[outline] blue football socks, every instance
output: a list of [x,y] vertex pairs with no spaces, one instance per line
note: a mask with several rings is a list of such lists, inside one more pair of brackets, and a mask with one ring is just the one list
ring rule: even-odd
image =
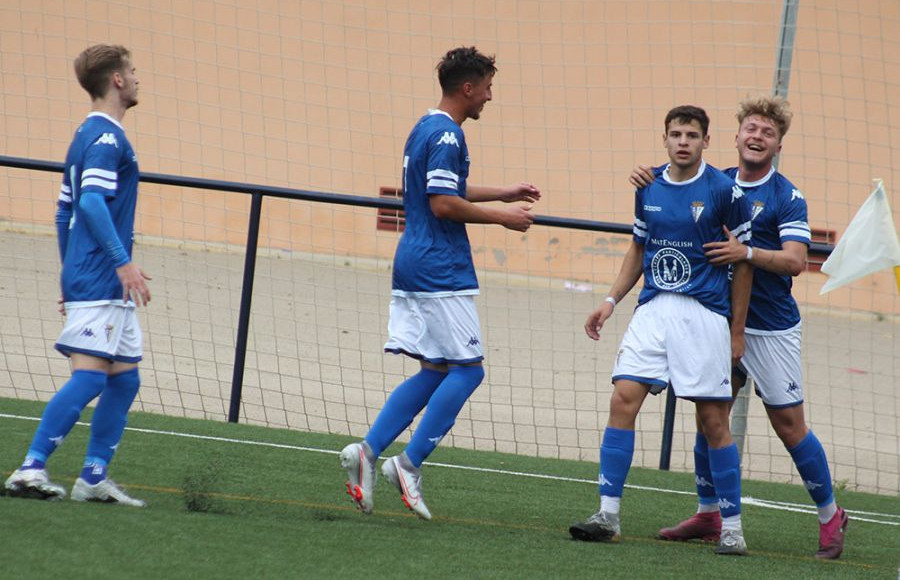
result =
[[705,436],[701,432],[697,432],[695,438],[694,454],[695,470],[695,479],[700,511],[718,511],[716,491],[712,474],[710,467],[708,442]]
[[818,507],[826,506],[834,501],[832,482],[830,471],[823,446],[810,429],[802,441],[793,448],[788,450],[792,457],[799,473],[810,496]]
[[632,462],[635,442],[635,432],[631,430],[624,430],[606,426],[603,437],[600,450],[600,469],[598,477],[599,485],[599,492],[601,496],[622,497],[625,481]]
[[[72,429],[84,408],[103,391],[107,383],[107,376],[103,371],[76,370],[65,384],[48,402],[27,454],[26,462],[40,461],[43,465]],[[34,468],[23,464],[23,468]]]
[[420,372],[406,380],[396,387],[386,401],[366,436],[365,441],[376,459],[413,420],[426,405],[437,387],[447,377],[447,373],[424,368]]
[[741,511],[740,459],[736,444],[732,444],[719,449],[709,448],[709,460],[713,481],[717,494],[720,513],[723,519],[733,516],[739,516]]
[[138,369],[134,368],[127,371],[109,376],[106,387],[101,394],[93,415],[90,437],[88,443],[85,464],[94,463],[101,464],[105,467],[112,459],[124,432],[127,422],[128,412],[137,394],[140,384],[140,378]]
[[93,457],[86,457],[80,477],[82,479],[92,486],[107,478],[107,468],[108,464],[99,458]]
[[457,416],[465,403],[482,381],[485,375],[482,365],[451,367],[445,379],[441,382],[428,402],[424,415],[404,451],[414,467],[419,468],[454,424]]

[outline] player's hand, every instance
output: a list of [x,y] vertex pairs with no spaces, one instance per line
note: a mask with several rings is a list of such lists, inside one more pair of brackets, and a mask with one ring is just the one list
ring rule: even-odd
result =
[[631,174],[629,177],[629,181],[634,187],[639,188],[645,187],[654,181],[653,171],[651,166],[639,165],[633,169]]
[[724,241],[716,242],[710,242],[703,245],[705,251],[705,255],[711,265],[717,266],[721,266],[738,262],[745,259],[747,255],[748,246],[740,242],[730,231],[726,226],[723,226],[723,230],[728,238]]
[[535,185],[528,183],[522,182],[517,184],[502,188],[502,189],[497,199],[507,203],[519,201],[524,201],[529,203],[533,203],[540,199],[541,195],[540,191]]
[[62,316],[66,316],[66,312],[64,300],[62,296],[58,299],[57,303],[58,305],[58,311]]
[[534,215],[530,213],[532,206],[519,206],[503,208],[503,218],[501,222],[503,226],[509,229],[522,232],[527,231],[534,222]]
[[611,303],[604,301],[595,311],[590,314],[585,323],[584,328],[588,337],[594,340],[599,340],[600,336],[600,332],[606,320],[612,315],[614,308]]
[[732,334],[731,339],[731,352],[732,366],[736,366],[740,363],[745,351],[745,340],[744,333],[743,332],[736,334]]
[[146,306],[150,301],[151,297],[149,289],[144,280],[152,280],[137,265],[132,262],[128,263],[116,269],[117,275],[123,287],[123,299],[126,303],[129,298],[133,300],[136,306]]

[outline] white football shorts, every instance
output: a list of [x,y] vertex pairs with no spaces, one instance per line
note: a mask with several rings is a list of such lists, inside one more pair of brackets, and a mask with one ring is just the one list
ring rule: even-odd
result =
[[745,353],[741,360],[741,367],[754,381],[756,394],[760,397],[766,407],[781,408],[803,404],[803,379],[801,354],[802,332],[802,324],[797,324],[794,328],[781,332],[760,334],[749,328],[745,333]]
[[66,319],[63,330],[54,348],[67,356],[76,353],[85,354],[118,362],[135,363],[142,359],[142,334],[133,303],[125,304],[121,301],[111,302],[73,302],[65,303]]
[[657,394],[671,384],[677,397],[694,400],[732,400],[731,371],[731,341],[727,318],[711,311],[693,297],[664,291],[636,309],[620,345],[613,371],[612,381],[626,379],[649,385],[652,393]]
[[407,355],[416,359],[436,364],[466,364],[484,360],[479,320],[472,294],[436,297],[413,297],[391,296],[388,330],[389,337],[384,347],[385,352]]

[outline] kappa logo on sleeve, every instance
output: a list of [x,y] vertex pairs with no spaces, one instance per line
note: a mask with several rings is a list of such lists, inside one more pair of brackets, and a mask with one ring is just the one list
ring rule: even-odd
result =
[[449,145],[454,145],[459,147],[459,143],[456,136],[453,132],[448,131],[443,133],[442,137],[437,141],[436,145],[446,144]]
[[113,133],[103,133],[97,140],[94,144],[105,144],[112,145],[118,149],[118,143],[116,138]]

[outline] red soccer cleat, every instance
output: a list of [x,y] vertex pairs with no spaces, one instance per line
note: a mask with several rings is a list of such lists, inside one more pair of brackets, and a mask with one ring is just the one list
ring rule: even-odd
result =
[[849,517],[842,508],[838,508],[837,512],[827,524],[820,524],[819,537],[819,548],[816,554],[816,558],[823,559],[838,559],[843,551],[846,530],[848,525]]
[[660,539],[671,541],[686,541],[694,539],[699,539],[705,542],[719,542],[722,523],[721,517],[719,511],[714,512],[709,512],[697,513],[673,527],[661,529],[657,534]]

